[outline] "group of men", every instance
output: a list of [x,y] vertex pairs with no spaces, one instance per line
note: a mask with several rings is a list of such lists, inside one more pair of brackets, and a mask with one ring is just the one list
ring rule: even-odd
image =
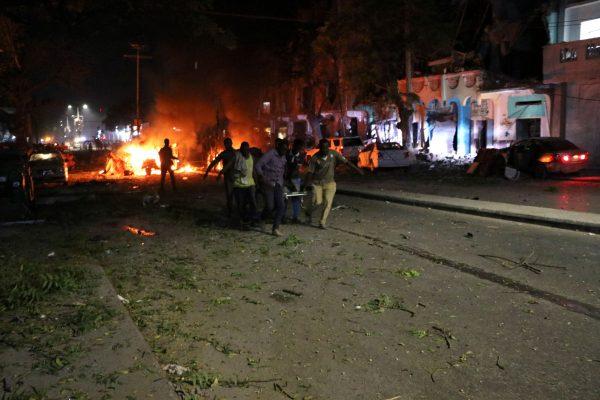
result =
[[[301,174],[306,160],[305,146],[303,140],[295,139],[290,150],[288,140],[277,139],[273,148],[257,160],[251,155],[249,142],[242,142],[239,150],[235,150],[231,139],[227,138],[223,141],[225,149],[210,163],[204,175],[204,179],[220,161],[223,166],[217,178],[223,174],[228,214],[232,216],[235,201],[242,228],[252,224],[257,224],[271,217],[273,220],[272,235],[281,236],[280,226],[284,220],[288,204],[291,204],[292,212],[291,222],[298,224],[302,207],[302,190],[312,191],[312,200],[306,209],[307,223],[311,224],[313,211],[322,204],[322,209],[319,221],[319,228],[326,229],[327,218],[331,209],[336,189],[336,184],[334,179],[335,169],[338,164],[346,164],[359,173],[364,173],[339,153],[329,149],[329,141],[323,138],[319,143],[319,151],[309,160],[304,179]],[[259,215],[257,208],[257,196],[258,192],[264,197],[264,208]]]

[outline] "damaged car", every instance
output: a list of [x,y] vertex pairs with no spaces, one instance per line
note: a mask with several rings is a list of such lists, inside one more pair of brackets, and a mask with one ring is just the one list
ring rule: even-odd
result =
[[507,165],[519,171],[531,173],[535,177],[544,179],[552,173],[573,174],[578,172],[587,167],[589,160],[589,153],[581,149],[571,142],[564,139],[553,137],[544,137],[542,138],[534,138],[524,139],[516,142],[509,147],[507,151]]
[[42,148],[34,151],[29,158],[29,162],[33,179],[39,183],[52,183],[67,184],[69,175],[67,164],[60,151],[48,148]]
[[388,142],[384,143],[378,142],[367,145],[358,155],[358,166],[361,168],[373,170],[380,168],[399,168],[408,169],[417,162],[415,154],[396,142]]

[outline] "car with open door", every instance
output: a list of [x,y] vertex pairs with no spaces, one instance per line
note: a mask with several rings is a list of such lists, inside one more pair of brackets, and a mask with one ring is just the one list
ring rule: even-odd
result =
[[585,168],[588,164],[589,160],[589,153],[581,149],[571,142],[564,139],[553,137],[544,137],[542,138],[531,138],[520,140],[514,143],[508,148],[507,161],[507,165],[522,172],[527,172],[538,178],[544,178],[553,173],[574,174]]

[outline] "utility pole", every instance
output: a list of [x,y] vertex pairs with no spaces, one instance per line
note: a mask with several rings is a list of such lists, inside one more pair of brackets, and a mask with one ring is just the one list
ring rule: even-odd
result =
[[130,43],[130,45],[137,53],[133,55],[123,55],[124,58],[135,59],[136,63],[136,117],[133,125],[138,127],[138,133],[141,125],[140,104],[140,60],[145,59],[152,59],[152,56],[141,55],[140,53],[144,46],[138,43]]
[[[404,29],[405,61],[406,87],[406,104],[403,105],[407,109],[412,109],[412,104],[410,104],[411,94],[413,90],[412,81],[413,70],[412,49],[412,45],[410,42],[410,6],[407,0],[404,0]],[[413,147],[412,133],[411,131],[412,127],[409,121],[401,121],[403,129],[403,143],[408,149]],[[409,112],[401,113],[403,118],[408,118]]]

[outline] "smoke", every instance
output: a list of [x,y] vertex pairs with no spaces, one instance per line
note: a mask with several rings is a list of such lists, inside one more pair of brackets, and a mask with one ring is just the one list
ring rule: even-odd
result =
[[149,127],[145,127],[142,135],[145,141],[154,147],[160,146],[165,138],[169,138],[176,146],[179,155],[189,160],[204,160],[222,146],[222,140],[226,137],[232,138],[236,148],[243,141],[247,141],[253,146],[263,148],[268,142],[268,136],[257,133],[262,131],[256,118],[260,84],[256,71],[241,71],[239,64],[232,60],[237,56],[233,53],[203,58],[190,56],[182,57],[179,52],[163,48],[160,69],[155,69],[160,72],[149,75],[154,100],[152,109],[148,117]]

